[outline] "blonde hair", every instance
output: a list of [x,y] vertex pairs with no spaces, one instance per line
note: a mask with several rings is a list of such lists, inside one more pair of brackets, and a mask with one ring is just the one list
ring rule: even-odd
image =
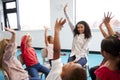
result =
[[30,34],[25,34],[27,35],[22,36],[21,43],[23,41],[26,36],[27,38],[27,42],[30,40],[32,40],[32,38]]
[[0,68],[2,71],[2,61],[3,55],[5,52],[5,48],[7,45],[9,40],[8,39],[4,39],[0,41],[0,65],[1,63]]

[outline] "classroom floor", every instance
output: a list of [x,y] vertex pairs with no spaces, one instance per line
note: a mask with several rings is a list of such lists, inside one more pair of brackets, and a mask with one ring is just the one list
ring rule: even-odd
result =
[[[96,65],[99,65],[103,58],[101,55],[101,54],[95,54],[95,53],[94,54],[91,53],[88,55],[88,59],[90,59],[88,60],[89,68],[90,68]],[[63,52],[63,53],[66,53],[66,55],[65,56],[61,56],[62,62],[63,62],[63,64],[67,63],[67,60],[70,53],[70,52]],[[41,51],[37,49],[36,52],[37,52],[37,56],[38,56],[39,61],[42,64],[42,57],[41,57]],[[0,80],[5,80],[4,77],[1,71],[0,71]],[[16,56],[18,56],[20,54],[20,50],[18,48]],[[90,78],[89,73],[87,72],[87,75],[88,75],[88,80],[91,80],[91,78]],[[42,80],[45,80],[44,76],[42,76]],[[88,70],[87,71],[88,71]]]

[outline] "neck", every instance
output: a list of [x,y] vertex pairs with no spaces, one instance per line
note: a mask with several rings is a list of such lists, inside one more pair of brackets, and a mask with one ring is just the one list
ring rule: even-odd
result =
[[115,59],[116,60],[109,60],[111,59],[107,60],[105,64],[103,64],[111,70],[118,70],[119,69],[118,66],[119,61]]

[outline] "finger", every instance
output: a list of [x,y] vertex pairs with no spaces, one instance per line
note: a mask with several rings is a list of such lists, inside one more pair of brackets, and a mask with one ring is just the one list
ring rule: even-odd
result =
[[115,16],[113,16],[109,19],[111,19]]
[[66,23],[66,19],[63,19],[61,23],[61,25],[65,24]]
[[60,24],[61,22],[63,18],[63,16],[59,21]]
[[56,24],[58,21],[58,19],[56,19]]
[[105,11],[104,13],[104,19],[106,16]]
[[107,17],[109,17],[109,12],[108,10]]
[[112,12],[110,12],[109,17],[110,18],[112,14]]

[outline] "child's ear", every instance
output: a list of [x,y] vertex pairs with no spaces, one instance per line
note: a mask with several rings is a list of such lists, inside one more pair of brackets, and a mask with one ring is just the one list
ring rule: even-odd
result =
[[107,55],[106,51],[103,50],[102,53],[103,57],[106,57]]

